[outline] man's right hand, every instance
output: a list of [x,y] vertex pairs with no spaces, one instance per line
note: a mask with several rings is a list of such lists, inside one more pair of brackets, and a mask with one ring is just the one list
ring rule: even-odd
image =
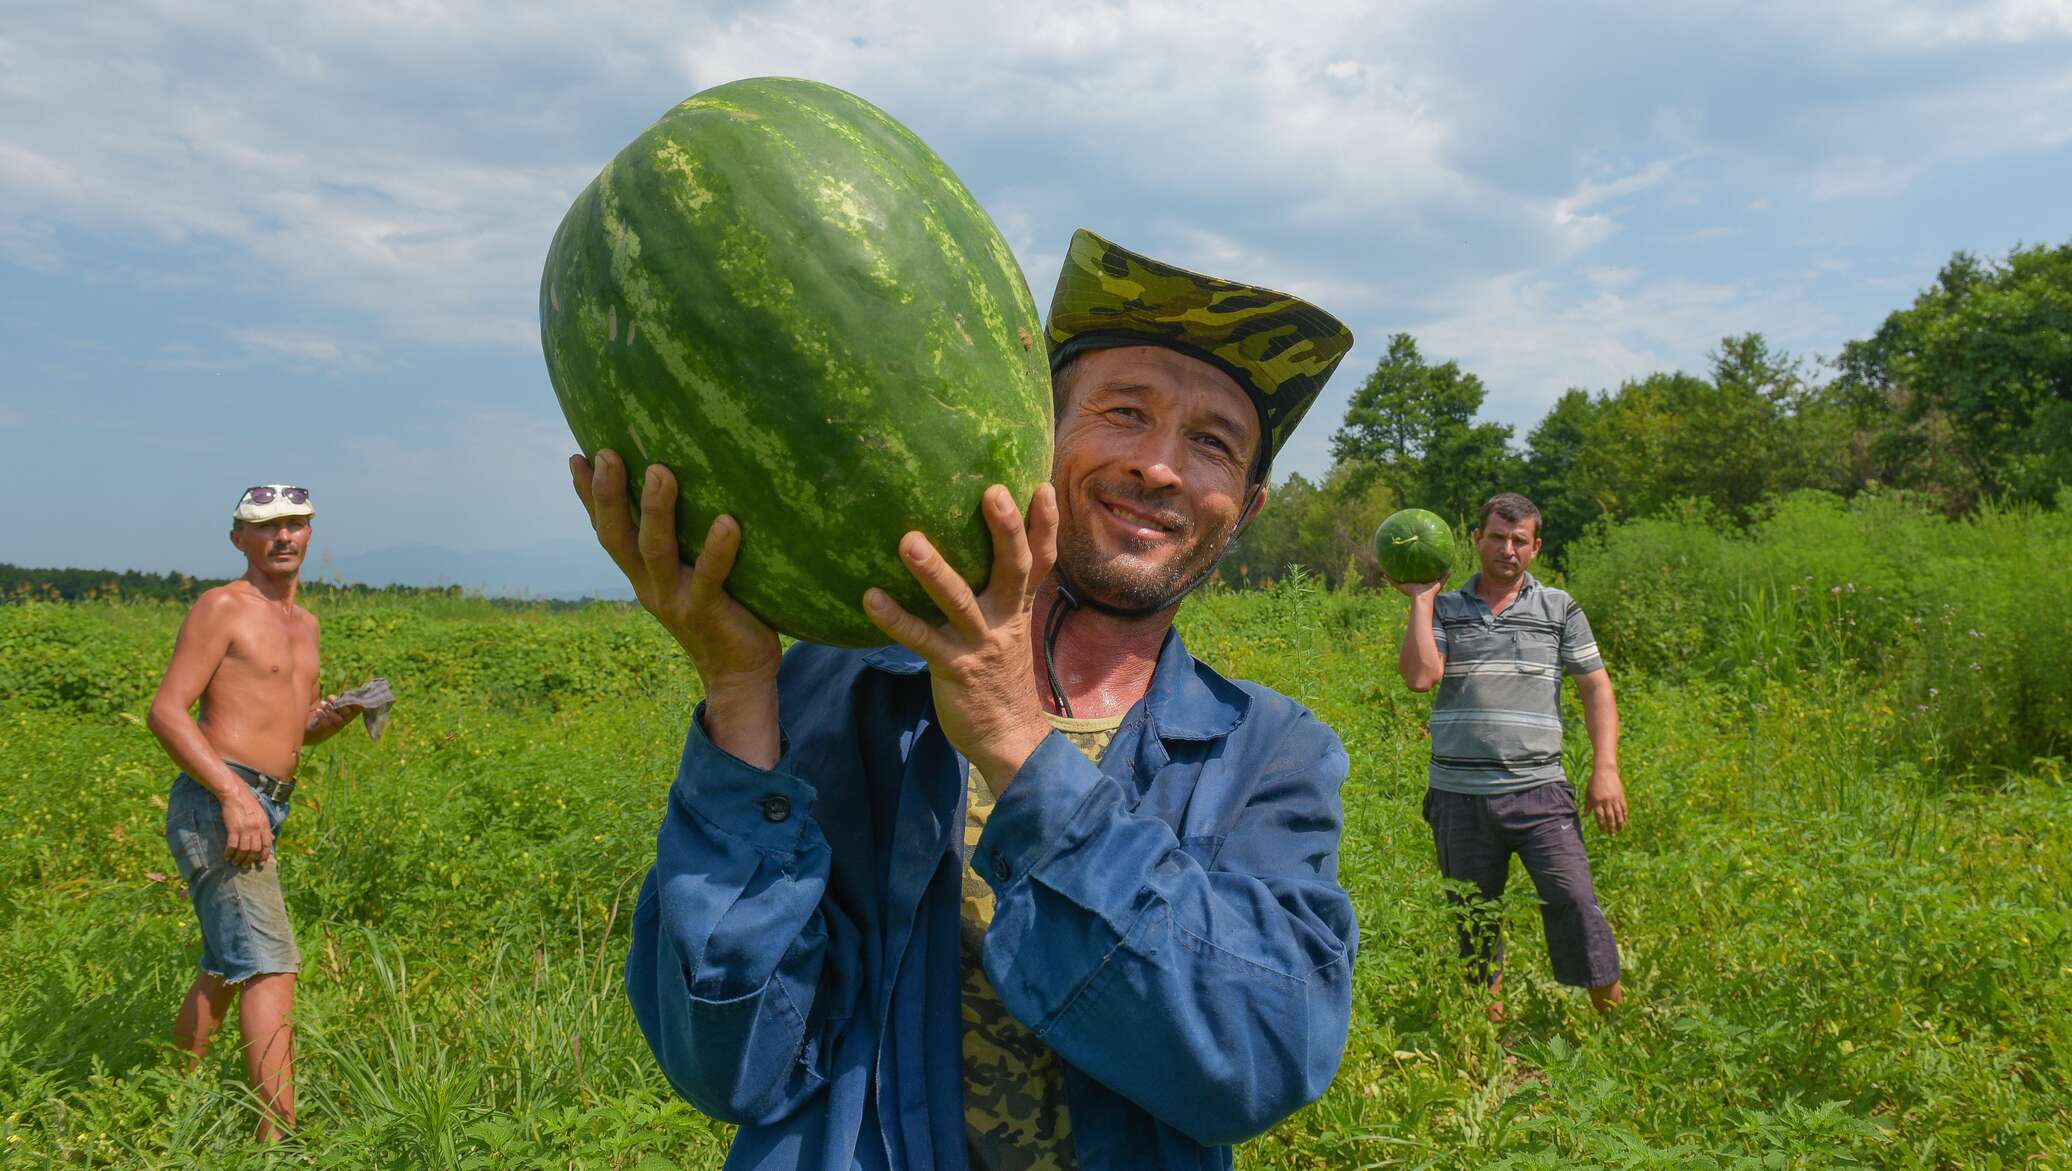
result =
[[625,465],[615,451],[599,450],[595,463],[578,454],[569,460],[574,486],[588,513],[598,540],[630,583],[639,601],[689,654],[705,688],[707,732],[718,746],[755,766],[770,767],[776,763],[779,744],[776,716],[776,677],[781,656],[777,635],[723,589],[740,549],[741,529],[729,515],[716,517],[694,564],[685,565],[680,556],[675,519],[678,484],[671,470],[659,464],[647,468],[637,524],[627,497]]
[[274,838],[268,818],[249,788],[240,783],[230,796],[218,799],[227,834],[225,858],[232,865],[242,867],[262,865],[273,856]]
[[1412,582],[1399,582],[1389,578],[1389,584],[1415,602],[1428,597],[1433,597],[1445,588],[1445,578],[1429,582],[1420,583]]

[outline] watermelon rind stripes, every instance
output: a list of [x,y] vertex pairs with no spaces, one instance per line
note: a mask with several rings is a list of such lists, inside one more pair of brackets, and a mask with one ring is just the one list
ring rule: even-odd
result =
[[687,561],[721,512],[739,521],[744,538],[728,591],[781,633],[836,646],[870,646],[886,641],[861,611],[862,591],[878,585],[913,613],[940,618],[896,553],[902,534],[920,529],[969,583],[982,587],[991,568],[991,542],[978,508],[986,486],[1003,482],[1024,506],[1049,472],[1052,430],[1050,385],[1034,298],[1002,235],[960,180],[917,136],[872,104],[832,86],[791,78],[755,78],[705,90],[672,109],[611,160],[572,204],[550,246],[539,291],[542,345],[555,394],[584,453],[612,447],[625,458],[636,501],[647,464],[666,463],[679,477],[679,534]]
[[1450,572],[1453,556],[1453,538],[1450,529],[1442,518],[1428,510],[1412,508],[1397,511],[1384,520],[1375,533],[1374,546],[1378,562],[1389,580],[1407,583],[1425,583],[1444,580]]

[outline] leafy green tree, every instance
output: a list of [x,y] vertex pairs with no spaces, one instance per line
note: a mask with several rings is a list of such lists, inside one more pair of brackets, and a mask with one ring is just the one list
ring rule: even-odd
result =
[[1294,473],[1272,490],[1266,508],[1239,539],[1221,565],[1221,578],[1235,587],[1256,586],[1286,576],[1290,566],[1299,566],[1336,586],[1351,572],[1366,584],[1379,584],[1380,576],[1372,549],[1372,533],[1395,507],[1395,498],[1388,486],[1371,478],[1356,478],[1345,464],[1335,466],[1320,484]]
[[1304,516],[1318,493],[1317,487],[1299,473],[1291,473],[1280,484],[1271,487],[1266,505],[1231,548],[1220,566],[1219,574],[1227,584],[1241,588],[1260,584],[1283,575],[1288,564],[1302,562],[1298,533]]
[[1710,393],[1710,386],[1694,376],[1679,372],[1654,374],[1622,384],[1615,392],[1600,394],[1587,417],[1578,412],[1569,423],[1583,428],[1557,493],[1588,501],[1593,520],[1602,516],[1622,518],[1655,514],[1680,495],[1691,494],[1681,485],[1698,478],[1674,462],[1691,458],[1691,446],[1683,440],[1687,414]]
[[1867,421],[1865,448],[1875,475],[1889,483],[1933,492],[1951,512],[1962,512],[1986,496],[2048,503],[2072,477],[2072,246],[2014,248],[2004,261],[1986,261],[1959,251],[1910,307],[1890,314],[1871,338],[1848,343],[1839,360],[1840,388]]
[[1383,580],[1372,546],[1374,532],[1400,502],[1389,484],[1357,474],[1357,468],[1341,462],[1328,474],[1301,519],[1297,533],[1302,565],[1320,574],[1331,587],[1342,584],[1349,572],[1365,584],[1379,585]]
[[1683,373],[1655,373],[1595,397],[1575,389],[1563,396],[1527,437],[1525,479],[1544,514],[1552,554],[1597,520],[1658,516],[1688,500],[1702,500],[1743,524],[1771,497],[1808,487],[1840,492],[1850,489],[1851,416],[1831,389],[1806,380],[1801,361],[1770,347],[1759,332],[1726,337],[1712,355],[1709,379]]
[[1763,432],[1761,464],[1767,475],[1764,495],[1777,495],[1806,488],[1845,493],[1860,485],[1851,470],[1852,417],[1840,392],[1834,386],[1806,379],[1803,362],[1769,346],[1759,332],[1724,338],[1712,357],[1712,383],[1723,393],[1743,403],[1759,415]]
[[1524,491],[1542,509],[1542,535],[1549,556],[1555,556],[1605,512],[1605,504],[1586,488],[1577,472],[1600,424],[1600,403],[1586,391],[1574,387],[1563,394],[1526,438]]
[[1347,489],[1356,494],[1374,481],[1386,485],[1396,502],[1430,509],[1451,520],[1474,516],[1485,497],[1513,485],[1523,466],[1510,448],[1511,427],[1475,419],[1487,394],[1481,380],[1452,361],[1433,366],[1423,358],[1412,335],[1400,332],[1390,338],[1388,351],[1351,399],[1342,425],[1332,438],[1334,459],[1353,478]]
[[1825,486],[1821,468],[1835,460],[1807,450],[1800,437],[1802,412],[1809,411],[1816,395],[1800,375],[1800,363],[1781,351],[1772,350],[1758,332],[1724,338],[1712,357],[1711,379],[1687,381],[1674,405],[1676,424],[1668,435],[1658,496],[1706,499],[1744,523],[1759,503],[1773,495],[1809,486]]

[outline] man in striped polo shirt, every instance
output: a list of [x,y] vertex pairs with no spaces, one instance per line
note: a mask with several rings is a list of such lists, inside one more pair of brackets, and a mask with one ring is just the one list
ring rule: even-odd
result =
[[[1488,500],[1473,538],[1482,569],[1457,591],[1443,591],[1443,582],[1395,584],[1412,601],[1398,668],[1410,689],[1423,692],[1438,684],[1430,725],[1432,751],[1424,816],[1433,831],[1440,868],[1447,878],[1474,883],[1484,900],[1497,899],[1506,885],[1511,854],[1519,855],[1538,890],[1553,972],[1561,983],[1588,988],[1597,1011],[1608,1012],[1622,997],[1617,946],[1594,893],[1574,792],[1563,771],[1559,689],[1563,672],[1575,676],[1594,759],[1584,803],[1605,832],[1617,833],[1627,824],[1626,802],[1617,764],[1618,721],[1612,686],[1583,611],[1565,591],[1538,583],[1527,570],[1540,551],[1540,512],[1528,498],[1507,491]],[[1490,915],[1463,915],[1461,953],[1490,984],[1492,1020],[1501,1017],[1502,940]]]

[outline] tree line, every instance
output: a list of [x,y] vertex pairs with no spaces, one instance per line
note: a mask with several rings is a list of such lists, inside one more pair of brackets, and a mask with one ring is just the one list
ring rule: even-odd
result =
[[1501,490],[1525,491],[1543,510],[1548,553],[1553,556],[1592,526],[1636,518],[1694,514],[1712,523],[1746,525],[1778,497],[1808,488],[1847,496],[1868,490],[1904,490],[1955,517],[1988,502],[2053,504],[2072,481],[2072,245],[2016,247],[2000,260],[1958,252],[1910,307],[1892,312],[1870,338],[1849,341],[1831,360],[1814,364],[1773,347],[1758,332],[1724,337],[1702,373],[1657,372],[1608,390],[1569,389],[1519,443],[1512,427],[1478,417],[1487,392],[1481,380],[1455,362],[1432,363],[1407,332],[1391,336],[1385,354],[1353,395],[1332,441],[1333,467],[1317,482],[1294,473],[1273,488],[1273,501],[1235,545],[1219,572],[1231,586],[1261,585],[1297,567],[1337,584],[1347,578],[1380,583],[1370,539],[1379,523],[1399,507],[1425,507],[1467,531],[1485,498]]
[[[197,578],[177,571],[161,573],[143,571],[72,568],[36,568],[0,563],[0,604],[40,601],[114,600],[192,602],[204,592],[230,581],[226,578]],[[465,593],[458,585],[432,586],[381,585],[305,580],[300,587],[306,596],[460,597]]]

